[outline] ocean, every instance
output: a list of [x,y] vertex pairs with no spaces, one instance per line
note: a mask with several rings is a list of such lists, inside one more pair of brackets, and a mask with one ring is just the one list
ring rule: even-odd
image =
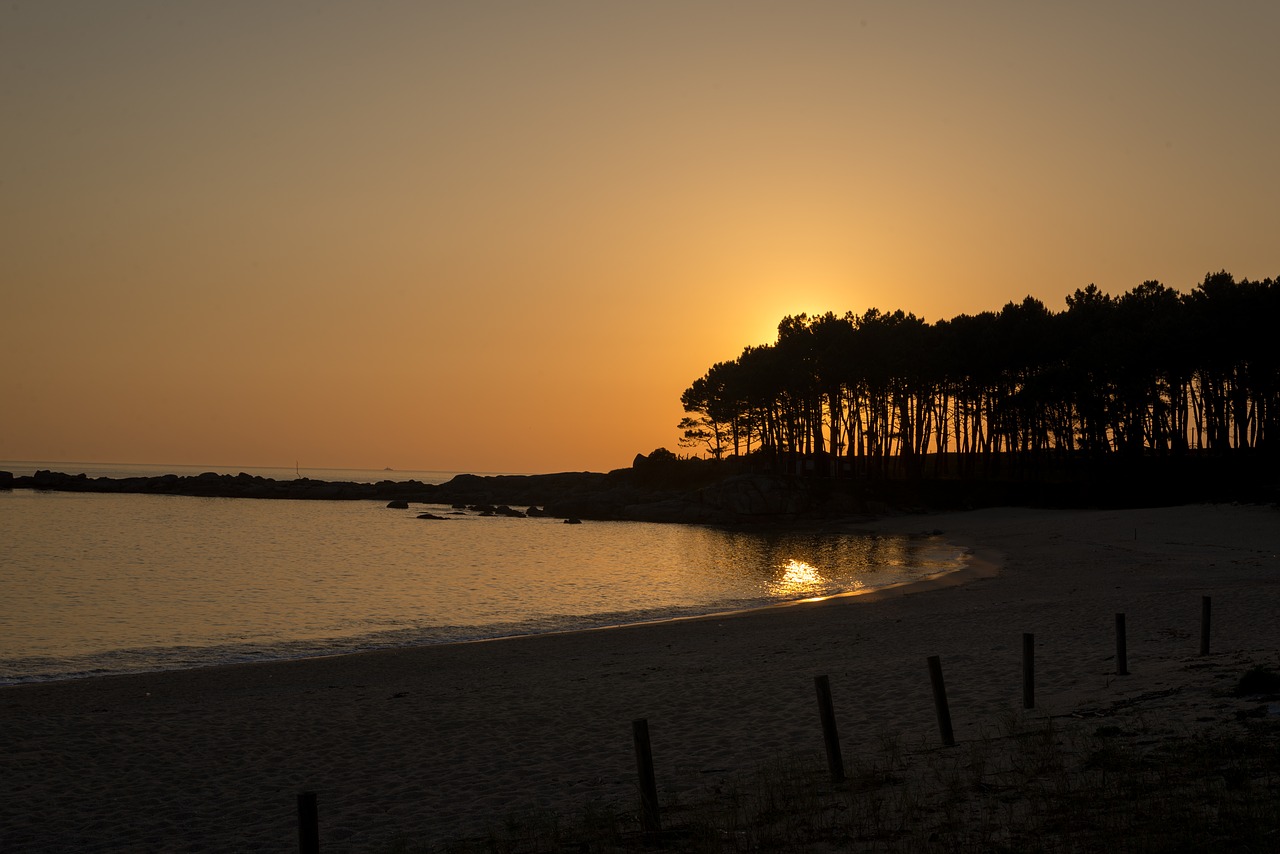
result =
[[[0,490],[0,684],[325,655],[392,647],[470,641],[688,617],[865,591],[961,567],[965,551],[934,537],[903,537],[811,531],[745,531],[685,525],[602,521],[567,526],[559,519],[486,517],[429,504],[398,511],[372,501],[299,501]],[[246,473],[291,478],[295,470],[0,462],[0,469],[28,475],[38,468],[111,477],[151,474]],[[453,472],[301,470],[307,478],[369,482],[387,479],[444,482]],[[449,517],[445,522],[417,519],[425,511]]]

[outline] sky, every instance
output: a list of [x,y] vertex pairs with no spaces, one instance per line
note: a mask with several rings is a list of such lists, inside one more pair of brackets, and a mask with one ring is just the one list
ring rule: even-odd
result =
[[525,472],[611,470],[661,446],[677,450],[680,393],[713,364],[773,339],[786,314],[904,309],[931,322],[1035,296],[1056,312],[1074,290],[1091,284],[1116,295],[1152,278],[1185,292],[1219,269],[1253,280],[1280,275],[1280,105],[1274,51],[1280,8],[1273,0],[1194,2],[754,2],[750,0],[347,2],[276,0],[0,0],[0,459],[173,464]]

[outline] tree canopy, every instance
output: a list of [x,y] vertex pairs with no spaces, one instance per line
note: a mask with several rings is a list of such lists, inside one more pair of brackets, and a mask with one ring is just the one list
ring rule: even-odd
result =
[[1056,313],[1030,296],[999,309],[930,323],[903,311],[788,316],[781,320],[774,344],[746,348],[736,360],[714,364],[683,393],[682,446],[698,448],[714,458],[754,454],[778,462],[800,460],[833,473],[874,470],[879,463],[939,453],[963,461],[999,454],[1032,460],[1141,455],[1230,454],[1252,449],[1274,453],[1280,435],[1280,280],[1238,281],[1226,271],[1210,274],[1186,294],[1150,280],[1115,298],[1091,285],[1066,297],[1066,308]]

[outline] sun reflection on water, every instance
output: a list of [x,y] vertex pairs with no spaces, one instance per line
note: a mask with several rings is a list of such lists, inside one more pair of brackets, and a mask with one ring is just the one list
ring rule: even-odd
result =
[[821,582],[822,576],[818,568],[806,562],[792,558],[783,567],[784,574],[781,582],[783,586],[798,589],[810,587]]
[[773,595],[791,599],[810,596],[823,590],[824,579],[820,570],[815,566],[803,560],[791,558],[778,566],[780,573],[771,586]]
[[[827,577],[820,568],[806,561],[790,557],[786,562],[777,565],[779,573],[770,586],[770,592],[773,596],[793,600],[816,601],[830,597],[833,579]],[[845,586],[857,589],[863,586],[862,581],[854,581],[851,585],[846,582]]]

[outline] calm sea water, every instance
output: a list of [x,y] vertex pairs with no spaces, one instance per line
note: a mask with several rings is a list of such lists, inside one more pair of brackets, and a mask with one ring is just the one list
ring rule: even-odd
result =
[[[559,520],[454,515],[446,506],[415,505],[408,512],[365,501],[322,502],[14,491],[0,495],[0,683],[301,657],[398,646],[452,642],[614,625],[718,612],[869,589],[922,577],[962,565],[963,551],[939,540],[824,533],[755,533],[688,526],[617,522],[566,526]],[[425,509],[452,518],[443,522],[416,519]],[[35,465],[67,472],[68,463]],[[357,480],[348,472],[327,479]],[[13,463],[0,468],[25,473]]]

